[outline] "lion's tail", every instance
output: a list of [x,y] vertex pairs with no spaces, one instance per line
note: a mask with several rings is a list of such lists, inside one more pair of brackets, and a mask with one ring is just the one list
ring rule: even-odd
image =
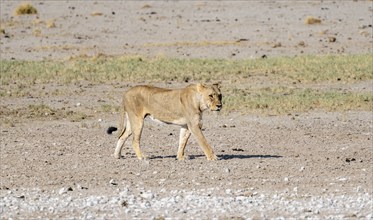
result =
[[115,127],[110,126],[107,130],[107,134],[111,135],[113,132],[119,130]]
[[[118,138],[119,138],[123,135],[126,130],[126,116],[127,114],[125,110],[122,110],[121,115],[121,119],[119,123],[119,127],[120,133],[119,131]],[[113,132],[118,130],[118,128],[116,127],[110,126],[107,130],[107,134],[112,134]]]
[[[126,118],[128,121],[127,113],[125,109],[126,108],[122,108],[120,113],[121,119],[120,117],[119,128],[118,138],[119,138],[123,135],[126,130]],[[116,127],[111,126],[107,129],[107,133],[109,134],[113,134],[111,133],[118,130],[118,128]],[[124,100],[123,98],[123,102],[124,104]]]

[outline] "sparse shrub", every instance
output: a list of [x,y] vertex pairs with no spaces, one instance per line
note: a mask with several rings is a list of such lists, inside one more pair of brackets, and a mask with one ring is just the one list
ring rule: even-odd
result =
[[101,105],[101,107],[102,111],[107,113],[111,111],[112,110],[112,106],[108,104],[103,104],[105,105]]
[[317,18],[315,18],[311,16],[307,16],[305,20],[305,24],[317,24],[321,23],[321,20]]
[[151,5],[147,4],[146,4],[142,6],[142,9],[151,8]]
[[34,29],[33,32],[33,36],[38,37],[42,36],[41,30],[39,29]]
[[56,26],[55,22],[53,19],[51,20],[46,21],[46,27],[49,28],[55,28]]
[[21,15],[25,15],[36,14],[38,13],[36,8],[34,7],[29,3],[23,3],[17,7],[14,12],[14,14],[18,16]]

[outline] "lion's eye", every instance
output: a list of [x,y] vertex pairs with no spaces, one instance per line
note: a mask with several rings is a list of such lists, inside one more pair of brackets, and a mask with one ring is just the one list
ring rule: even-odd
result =
[[211,93],[209,96],[210,99],[213,99],[213,95]]

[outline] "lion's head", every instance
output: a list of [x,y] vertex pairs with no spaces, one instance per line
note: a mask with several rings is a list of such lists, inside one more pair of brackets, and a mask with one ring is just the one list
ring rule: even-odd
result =
[[222,108],[222,95],[220,90],[220,86],[219,84],[207,85],[202,84],[198,84],[197,87],[198,92],[202,95],[201,100],[200,106],[201,110],[209,109],[212,111],[220,111]]

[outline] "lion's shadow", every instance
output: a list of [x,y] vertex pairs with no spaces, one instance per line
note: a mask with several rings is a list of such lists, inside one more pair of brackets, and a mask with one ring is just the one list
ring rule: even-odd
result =
[[[252,155],[234,154],[219,154],[221,155],[217,155],[219,159],[220,160],[224,160],[239,159],[243,159],[260,158],[267,158],[265,159],[272,158],[281,158],[284,156],[276,155]],[[176,156],[174,155],[170,155],[168,156],[152,156],[148,158],[151,159],[157,159],[172,158],[176,160]],[[201,157],[205,157],[205,155],[189,155],[189,159],[191,160],[196,159]]]
[[282,156],[278,155],[252,155],[232,154],[225,154],[221,155],[218,155],[218,156],[220,159],[221,160],[239,159],[243,159],[260,158],[267,158],[265,159],[272,158],[282,158]]

